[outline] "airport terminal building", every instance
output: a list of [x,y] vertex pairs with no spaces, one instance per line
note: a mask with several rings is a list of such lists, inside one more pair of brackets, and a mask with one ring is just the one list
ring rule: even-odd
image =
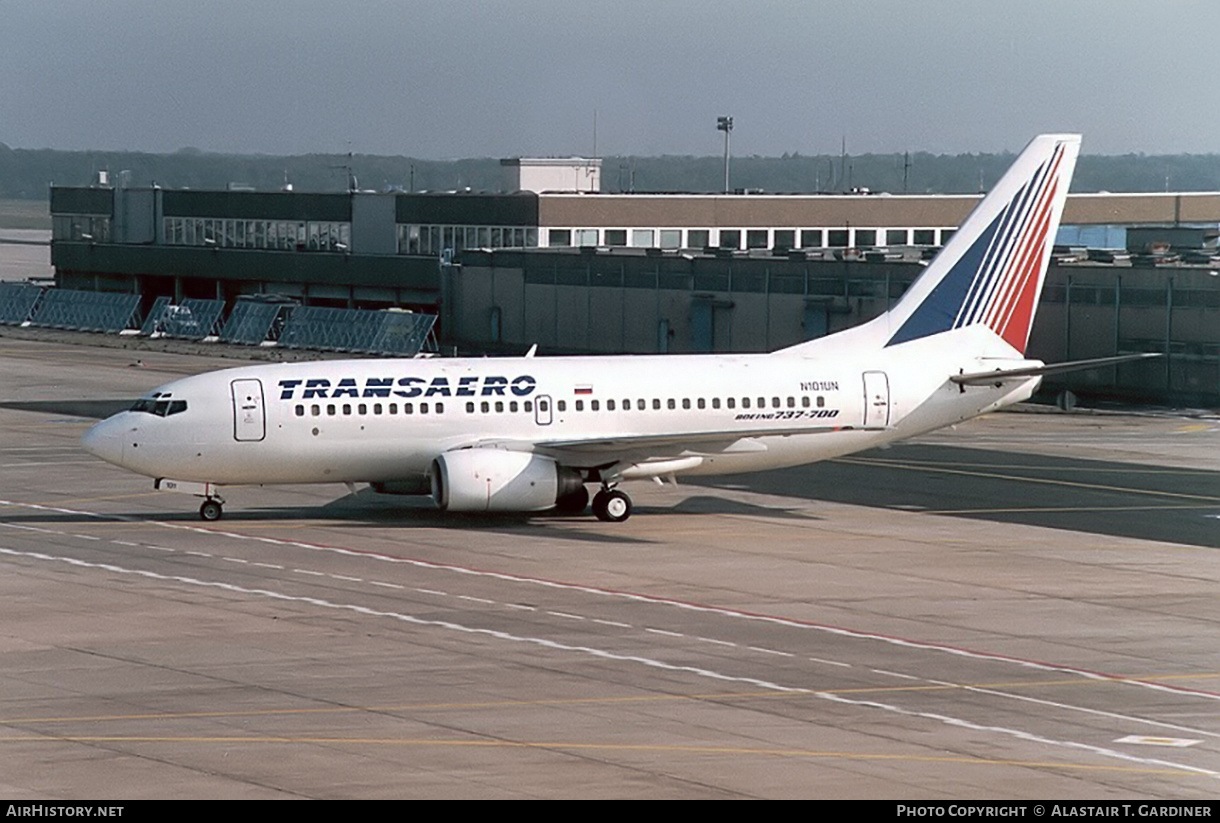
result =
[[[971,195],[598,194],[598,161],[507,161],[508,193],[321,193],[69,187],[51,188],[52,259],[59,288],[136,294],[145,313],[158,301],[213,300],[230,310],[240,301],[269,294],[308,306],[372,310],[402,308],[436,315],[441,344],[469,352],[519,352],[536,343],[544,352],[688,352],[769,350],[845,328],[883,312],[921,272],[921,261],[945,242],[979,197]],[[1220,258],[1213,258],[1220,226],[1220,193],[1071,194],[1031,345],[1031,356],[1052,361],[1143,351],[1165,352],[1159,361],[1068,375],[1055,385],[1080,392],[1174,402],[1220,404]]]

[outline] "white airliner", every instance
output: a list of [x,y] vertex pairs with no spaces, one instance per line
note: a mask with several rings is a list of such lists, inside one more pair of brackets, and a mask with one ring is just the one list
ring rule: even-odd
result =
[[161,386],[127,410],[95,425],[82,439],[85,449],[109,462],[155,479],[155,486],[203,496],[201,518],[216,521],[223,513],[217,486],[242,484],[369,483],[379,493],[430,494],[441,508],[453,511],[583,511],[590,501],[586,483],[599,486],[591,507],[601,521],[627,520],[633,502],[618,486],[624,480],[746,472],[803,464],[859,451],[949,425],[1030,398],[1044,373],[1127,359],[1115,358],[1050,366],[1023,356],[1079,148],[1079,135],[1043,135],[1034,139],[892,310],[860,326],[768,354],[351,360],[250,366],[189,377]]

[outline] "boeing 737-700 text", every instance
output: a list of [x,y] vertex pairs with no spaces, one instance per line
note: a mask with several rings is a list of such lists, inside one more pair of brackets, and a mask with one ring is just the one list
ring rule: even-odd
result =
[[592,511],[603,521],[626,521],[633,505],[619,483],[631,479],[736,473],[797,465],[848,454],[940,428],[1029,398],[1045,372],[1097,363],[1049,366],[1023,357],[1078,151],[1078,135],[1045,135],[1035,138],[894,307],[860,326],[767,354],[348,360],[250,366],[188,377],[159,387],[130,408],[95,425],[83,438],[84,448],[104,460],[155,479],[157,488],[184,490],[205,498],[199,512],[208,521],[223,514],[217,487],[237,484],[368,483],[380,493],[431,494],[440,508],[456,511],[583,511],[589,503],[587,484],[597,485]]

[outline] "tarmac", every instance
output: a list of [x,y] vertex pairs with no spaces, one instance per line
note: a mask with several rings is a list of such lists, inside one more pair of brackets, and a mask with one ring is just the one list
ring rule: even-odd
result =
[[0,797],[20,799],[261,798],[769,798],[1022,799],[1215,798],[1220,785],[1220,418],[1210,414],[997,413],[895,448],[780,472],[631,488],[637,511],[622,525],[580,517],[444,516],[428,502],[327,486],[228,488],[225,520],[205,525],[191,496],[153,492],[150,481],[95,460],[78,447],[90,417],[179,376],[234,364],[216,355],[114,349],[0,336]]

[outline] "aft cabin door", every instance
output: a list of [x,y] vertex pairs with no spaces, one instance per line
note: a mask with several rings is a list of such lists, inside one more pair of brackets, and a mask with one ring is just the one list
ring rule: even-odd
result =
[[867,428],[881,428],[889,425],[890,411],[890,399],[887,373],[877,371],[863,372],[864,394],[864,412],[863,425]]
[[239,441],[262,441],[265,436],[265,412],[262,385],[259,379],[240,379],[231,382],[231,393],[233,406],[235,439]]

